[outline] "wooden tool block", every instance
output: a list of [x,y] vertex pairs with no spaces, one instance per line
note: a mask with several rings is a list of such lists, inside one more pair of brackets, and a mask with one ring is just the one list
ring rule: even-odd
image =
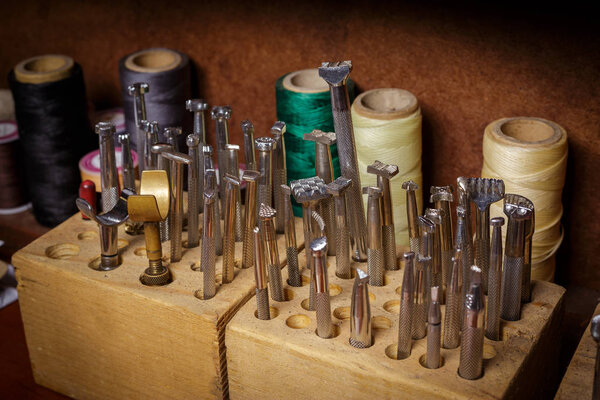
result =
[[[19,300],[34,377],[37,383],[75,398],[118,399],[132,398],[151,399],[228,398],[225,338],[225,327],[235,313],[255,292],[254,268],[245,269],[235,268],[235,278],[232,284],[218,285],[216,296],[208,301],[195,298],[195,291],[202,288],[203,272],[191,270],[191,266],[200,262],[201,247],[183,250],[182,261],[168,265],[174,277],[173,282],[164,287],[149,287],[140,283],[139,277],[148,265],[143,235],[129,236],[119,226],[119,243],[122,259],[121,267],[109,272],[94,271],[89,265],[97,265],[99,258],[99,237],[96,222],[84,221],[78,214],[14,254],[13,261],[17,271]],[[285,237],[279,234],[278,241],[281,260],[285,261]],[[236,265],[241,265],[242,243],[236,243]],[[220,284],[222,257],[217,257],[217,280]],[[168,261],[170,245],[163,242],[163,259]],[[296,237],[302,238],[302,223],[298,219]]]
[[[578,400],[583,399],[591,399],[592,397],[597,345],[591,335],[590,329],[591,320],[583,333],[581,340],[564,376],[557,393],[555,399],[565,400],[570,399]],[[600,314],[600,303],[594,311],[593,316]]]
[[[558,328],[562,314],[563,288],[549,282],[533,281],[533,302],[523,306],[521,321],[502,323],[502,341],[490,341],[486,337],[484,347],[484,374],[481,379],[470,381],[459,377],[457,373],[461,348],[450,350],[442,349],[443,366],[435,370],[425,368],[419,361],[426,352],[426,338],[414,341],[411,356],[404,360],[396,360],[400,295],[403,270],[385,272],[386,285],[381,287],[369,286],[374,344],[368,349],[356,349],[349,344],[350,299],[354,279],[343,280],[335,276],[335,257],[328,257],[328,270],[331,307],[337,336],[330,339],[322,339],[316,335],[316,316],[314,311],[307,311],[309,292],[309,271],[303,270],[305,285],[300,288],[286,287],[290,301],[270,303],[274,317],[266,322],[255,317],[256,302],[253,298],[241,308],[228,325],[226,336],[230,399],[357,399],[374,398],[395,399],[399,398],[420,399],[542,398],[549,395],[543,384],[557,369],[558,345]],[[299,265],[305,266],[303,251]],[[366,271],[366,263],[357,266]]]

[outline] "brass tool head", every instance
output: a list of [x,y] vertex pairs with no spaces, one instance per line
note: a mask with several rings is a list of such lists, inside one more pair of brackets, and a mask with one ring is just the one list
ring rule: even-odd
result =
[[329,197],[329,195],[326,190],[326,186],[322,178],[315,176],[316,177],[306,178],[290,182],[290,186],[294,197],[297,202],[301,203],[320,200]]
[[129,216],[132,221],[137,222],[158,222],[164,220],[168,215],[170,203],[170,189],[167,175],[164,170],[146,170],[142,172],[142,176],[139,195],[130,196],[128,203]]
[[352,180],[344,177],[339,177],[334,181],[326,185],[326,192],[334,196],[340,196],[344,194],[348,188],[352,187]]
[[502,179],[480,178],[467,178],[467,190],[471,198],[480,211],[484,211],[490,204],[500,200],[504,197],[505,189],[504,183]]
[[335,132],[324,132],[315,128],[312,132],[303,134],[303,140],[311,141],[327,145],[331,145],[336,143],[336,137]]
[[337,62],[323,62],[321,66],[318,69],[319,76],[323,79],[330,85],[337,86],[343,84],[352,70],[352,61],[339,61]]
[[[377,175],[389,180],[395,176],[399,173],[399,168],[395,165],[382,163],[381,161],[376,160],[375,162],[367,167],[367,172],[373,174]],[[411,182],[413,181],[408,181]],[[403,186],[404,188],[404,183]]]

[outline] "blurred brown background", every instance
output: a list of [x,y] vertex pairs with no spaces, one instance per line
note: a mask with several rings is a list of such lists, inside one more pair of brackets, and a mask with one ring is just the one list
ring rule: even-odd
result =
[[[591,6],[570,2],[557,7],[544,3],[486,5],[470,2],[450,5],[431,1],[403,4],[381,2],[363,3],[320,1],[278,3],[262,1],[233,2],[224,0],[211,2],[141,1],[122,0],[117,2],[67,1],[42,2],[3,0],[0,6],[0,75],[6,77],[10,69],[20,60],[43,53],[69,54],[83,66],[89,99],[99,109],[121,105],[117,61],[124,55],[143,48],[163,46],[186,52],[194,63],[193,90],[212,104],[230,104],[234,109],[231,127],[231,142],[242,144],[239,122],[248,117],[254,122],[259,136],[266,134],[276,117],[274,87],[276,79],[287,72],[317,66],[323,61],[352,59],[354,66],[352,77],[360,91],[381,87],[400,87],[415,93],[423,109],[423,163],[425,184],[454,184],[458,175],[479,175],[482,162],[481,150],[483,129],[492,120],[507,116],[536,116],[552,120],[565,127],[569,135],[569,160],[564,200],[565,240],[558,255],[557,282],[593,297],[600,288],[599,248],[600,238],[600,209],[597,205],[600,165],[600,28]],[[0,87],[8,87],[3,78]],[[210,123],[209,136],[214,140]],[[589,313],[594,308],[588,301]]]

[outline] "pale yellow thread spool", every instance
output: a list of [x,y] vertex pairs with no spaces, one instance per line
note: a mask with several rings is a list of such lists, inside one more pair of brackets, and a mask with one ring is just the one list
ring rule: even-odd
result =
[[[530,199],[535,205],[535,229],[532,252],[532,279],[545,280],[553,280],[555,267],[555,253],[564,238],[560,222],[563,211],[561,200],[565,177],[568,151],[566,131],[556,123],[541,118],[525,117],[501,118],[489,124],[484,131],[482,177],[501,178],[505,183],[506,193],[517,193]],[[491,206],[491,216],[503,216],[501,201]]]
[[389,164],[399,165],[399,174],[390,181],[393,206],[396,241],[398,245],[408,246],[408,238],[406,208],[406,194],[402,187],[402,183],[411,179],[419,185],[417,196],[419,210],[422,210],[422,184],[421,155],[422,145],[421,138],[422,116],[416,97],[411,93],[405,90],[393,88],[383,88],[370,90],[359,95],[355,100],[352,106],[352,114],[359,171],[362,186],[376,185],[376,177],[366,172],[368,166],[376,160]]

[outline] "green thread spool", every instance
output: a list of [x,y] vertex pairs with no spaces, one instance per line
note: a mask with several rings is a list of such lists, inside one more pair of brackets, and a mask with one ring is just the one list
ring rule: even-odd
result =
[[[317,68],[301,70],[289,73],[279,78],[276,82],[277,119],[285,122],[287,126],[286,140],[286,154],[287,176],[288,182],[307,177],[315,176],[315,155],[313,142],[303,140],[303,135],[317,129],[327,132],[334,131],[329,88],[326,82],[318,76]],[[335,177],[340,176],[340,170],[336,144],[331,149]],[[354,83],[349,79],[347,85],[351,103],[354,98]],[[294,215],[302,216],[301,206],[292,198]]]

